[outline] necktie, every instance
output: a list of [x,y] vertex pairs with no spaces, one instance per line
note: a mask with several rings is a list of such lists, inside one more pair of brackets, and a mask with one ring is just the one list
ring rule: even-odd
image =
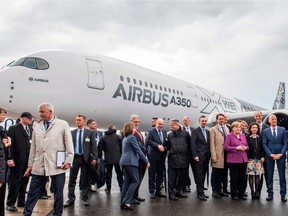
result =
[[276,130],[275,132],[276,128],[273,128],[273,138],[276,138]]
[[78,150],[79,154],[82,154],[82,130],[79,130],[78,141]]
[[224,126],[221,126],[223,135],[224,137],[224,142],[226,139],[226,134],[224,128]]
[[50,125],[50,122],[48,121],[46,121],[45,126],[45,127],[47,131]]
[[163,142],[163,135],[161,131],[162,130],[158,130],[158,134],[161,141],[162,144]]
[[26,124],[25,128],[27,135],[30,136],[30,131],[27,125]]
[[186,131],[190,134],[188,135],[191,135],[190,128],[188,127],[186,127]]
[[139,130],[137,129],[136,128],[136,133],[137,133],[141,141],[143,140],[143,138]]
[[207,141],[207,135],[205,129],[206,128],[202,128],[202,130],[206,143]]

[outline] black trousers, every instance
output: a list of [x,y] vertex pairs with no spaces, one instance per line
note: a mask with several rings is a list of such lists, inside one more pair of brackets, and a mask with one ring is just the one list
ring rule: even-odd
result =
[[[40,176],[34,175],[31,177],[31,181],[29,190],[23,214],[23,216],[31,216],[34,208],[40,196],[42,195],[43,191],[43,185],[46,184],[47,178],[46,176]],[[54,190],[54,204],[53,208],[54,208],[53,216],[61,216],[63,212],[63,191],[65,183],[65,173],[64,173],[52,176],[51,177],[51,182],[53,186]]]
[[1,187],[0,188],[0,216],[4,216],[5,214],[5,204],[4,206],[5,200],[6,184],[7,183],[3,183]]
[[76,197],[75,196],[75,191],[76,181],[78,176],[79,170],[81,167],[82,185],[82,200],[86,201],[88,200],[89,186],[89,166],[85,161],[83,156],[74,156],[73,165],[71,169],[70,170],[69,182],[68,187],[68,199],[74,201],[75,201]]
[[121,190],[123,183],[123,174],[122,172],[119,164],[105,164],[106,172],[106,184],[107,190],[111,191],[112,174],[113,166],[114,166],[117,177],[118,184]]
[[[211,176],[211,180],[212,192],[217,193],[221,192],[222,188],[221,190],[221,183],[223,183],[223,178],[225,178],[225,172],[224,168],[214,168],[213,166]],[[226,188],[227,190],[227,187]]]
[[168,166],[168,190],[169,196],[176,193],[180,193],[183,187],[185,180],[185,176],[186,168],[173,168]]
[[165,158],[161,159],[156,161],[150,160],[150,168],[148,169],[149,179],[149,193],[154,193],[156,190],[156,193],[159,193],[161,189],[161,185],[163,181],[164,172],[165,166]]
[[10,183],[8,195],[6,205],[9,206],[14,206],[18,198],[18,204],[24,204],[25,202],[25,198],[26,190],[29,179],[28,177],[23,177],[25,172],[27,168],[27,164],[23,166],[19,165],[14,166],[16,167],[11,167],[9,168],[10,172]]
[[139,184],[136,189],[134,194],[133,198],[137,198],[139,195],[139,190],[140,186],[145,174],[147,165],[146,164],[146,163],[140,160],[139,161],[139,165],[138,169],[139,173]]
[[224,151],[224,169],[222,174],[222,178],[221,182],[223,191],[227,191],[228,187],[228,166],[226,161],[227,159],[227,153],[228,152]]
[[199,162],[196,162],[195,160],[195,168],[197,179],[196,177],[196,181],[197,187],[196,185],[197,191],[197,195],[200,195],[204,193],[204,187],[205,177],[208,170],[209,159],[207,158],[203,159],[205,160],[199,160]]
[[247,182],[246,173],[247,163],[228,163],[228,165],[230,172],[230,176],[231,180],[230,185],[231,195],[232,197],[239,196],[243,196],[243,195],[245,192],[247,186]]

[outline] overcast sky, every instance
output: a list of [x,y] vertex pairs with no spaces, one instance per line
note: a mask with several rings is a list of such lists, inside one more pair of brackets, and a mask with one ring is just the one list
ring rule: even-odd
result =
[[45,49],[58,49],[86,51],[113,57],[152,69],[165,74],[189,81],[196,84],[229,96],[233,96],[270,109],[276,96],[279,82],[287,82],[288,64],[288,1],[171,1],[118,1],[56,0],[52,1],[10,0],[5,1],[0,0],[0,67],[17,58],[28,53]]

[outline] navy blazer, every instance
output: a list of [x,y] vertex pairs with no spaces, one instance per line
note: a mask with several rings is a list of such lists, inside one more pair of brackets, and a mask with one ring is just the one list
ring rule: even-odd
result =
[[[90,160],[97,160],[98,156],[98,152],[96,146],[96,142],[95,133],[92,131],[85,128],[84,129],[82,145],[84,159],[87,164],[88,164],[92,161]],[[74,129],[71,133],[72,133],[72,137],[73,141],[74,150],[75,152],[76,144],[76,138],[78,129]]]
[[262,134],[262,143],[266,156],[266,157],[270,157],[270,154],[283,154],[283,158],[286,158],[286,154],[288,143],[286,130],[283,127],[277,126],[277,136],[275,139],[272,134],[271,127],[265,129]]
[[[163,143],[162,143],[158,133],[158,129],[154,128],[148,132],[148,135],[146,139],[146,146],[148,146],[148,156],[149,160],[157,161],[163,159],[165,159],[166,155],[167,138],[167,132],[164,130],[160,130],[162,131],[163,139]],[[161,144],[164,146],[165,150],[164,152],[160,152],[158,148],[159,144],[160,146]]]
[[148,161],[144,154],[140,148],[140,147],[135,136],[134,135],[130,135],[126,137],[125,137],[122,142],[122,153],[119,165],[134,166],[139,166],[139,159],[140,159],[145,162],[148,163]]
[[198,156],[199,158],[199,160],[203,161],[206,159],[210,160],[210,134],[208,130],[206,129],[205,129],[207,140],[208,141],[206,141],[201,127],[199,127],[192,131],[191,136],[191,145],[192,155],[193,159]]

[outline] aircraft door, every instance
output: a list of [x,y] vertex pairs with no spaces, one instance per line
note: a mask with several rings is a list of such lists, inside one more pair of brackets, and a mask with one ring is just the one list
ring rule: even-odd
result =
[[89,88],[93,88],[103,90],[105,86],[104,85],[104,77],[103,73],[102,66],[101,62],[100,62],[96,60],[86,58],[87,67],[88,73],[88,86]]
[[198,107],[198,104],[196,91],[193,87],[189,86],[187,86],[188,88],[189,94],[190,92],[191,107],[196,108]]

